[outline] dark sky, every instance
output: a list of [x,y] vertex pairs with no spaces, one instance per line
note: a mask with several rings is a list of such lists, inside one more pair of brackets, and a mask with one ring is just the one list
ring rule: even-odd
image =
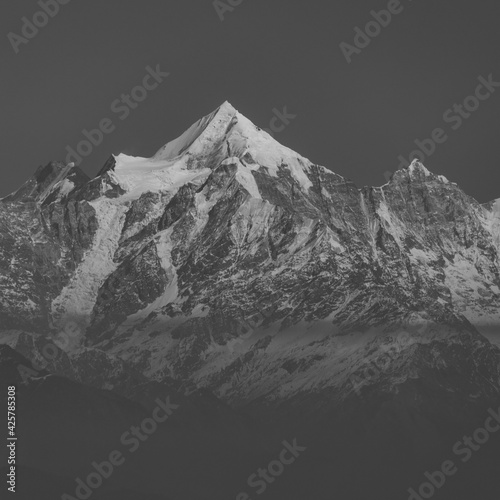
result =
[[[111,118],[115,129],[80,165],[90,175],[95,175],[110,154],[122,152],[149,157],[166,142],[179,135],[192,123],[227,100],[260,127],[268,127],[275,108],[297,115],[275,138],[312,160],[354,180],[360,186],[385,184],[384,172],[397,170],[399,154],[408,157],[415,148],[414,140],[429,138],[435,128],[442,128],[448,137],[424,163],[433,172],[445,175],[483,203],[500,196],[500,142],[498,134],[500,119],[500,87],[460,124],[453,110],[445,122],[443,113],[475,92],[480,75],[500,82],[499,52],[500,40],[498,0],[463,1],[451,0],[401,0],[402,11],[348,64],[339,47],[342,41],[353,44],[355,26],[362,28],[373,18],[369,11],[386,9],[389,1],[341,0],[308,1],[288,0],[244,0],[220,20],[212,0],[71,0],[27,43],[20,43],[17,55],[7,34],[21,35],[24,15],[31,21],[40,8],[36,0],[4,1],[0,18],[2,74],[0,79],[1,123],[1,197],[17,189],[41,163],[66,158],[66,146],[75,147],[83,139],[82,130],[95,128],[103,118]],[[124,121],[109,106],[143,80],[147,65],[171,73]],[[219,0],[229,5],[236,0]]]

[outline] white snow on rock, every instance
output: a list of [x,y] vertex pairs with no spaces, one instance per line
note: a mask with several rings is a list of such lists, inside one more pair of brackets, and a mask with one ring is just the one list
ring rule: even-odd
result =
[[231,122],[232,118],[238,114],[236,110],[227,101],[216,110],[208,115],[200,119],[178,138],[168,143],[159,150],[152,159],[155,161],[171,160],[186,152],[193,154],[201,153],[208,147],[212,146],[220,137],[225,135],[225,131]]
[[288,167],[292,175],[305,192],[312,186],[312,183],[307,175],[312,164],[309,160],[303,157],[292,150],[282,145],[264,131],[255,126],[252,122],[242,115],[238,113],[236,114],[237,122],[231,130],[227,138],[231,152],[234,156],[237,152],[242,156],[249,154],[259,169],[261,166],[266,167],[272,176],[277,176],[278,168],[282,166]]
[[229,158],[222,163],[225,164],[237,164],[236,180],[248,191],[251,196],[258,199],[262,199],[255,178],[252,173],[253,168],[246,166],[237,158]]
[[49,197],[56,187],[60,186],[74,166],[74,163],[69,163],[63,168],[61,170],[54,180],[51,182],[39,196],[39,201],[42,203]]
[[485,209],[483,215],[482,220],[483,224],[486,229],[492,236],[497,249],[500,249],[500,199],[497,199],[493,204],[490,210]]
[[422,171],[423,172],[425,176],[429,176],[433,175],[431,173],[419,160],[415,159],[408,168],[410,175],[418,171]]
[[279,143],[267,133],[260,129],[226,102],[215,111],[196,122],[180,137],[166,144],[151,158],[134,157],[123,154],[115,156],[116,164],[114,171],[110,174],[127,193],[126,198],[135,198],[148,191],[156,192],[173,189],[193,180],[208,177],[210,169],[188,170],[188,159],[193,156],[202,158],[213,150],[216,143],[224,143],[229,155],[241,162],[238,171],[238,180],[248,188],[253,197],[258,193],[255,182],[250,177],[250,171],[265,167],[270,175],[277,177],[279,168],[287,169],[305,192],[313,185],[307,174],[313,163]]
[[[306,192],[313,186],[309,176],[313,163],[281,144],[242,115],[226,102],[217,110],[196,122],[180,137],[167,143],[151,158],[136,157],[122,154],[115,157],[116,166],[107,174],[124,189],[125,194],[113,199],[102,197],[91,203],[97,213],[99,227],[92,247],[86,254],[71,281],[51,305],[55,325],[62,328],[69,321],[77,321],[86,327],[89,323],[98,293],[106,278],[117,269],[113,258],[121,240],[135,235],[149,222],[160,215],[166,199],[173,196],[183,185],[190,182],[200,187],[219,165],[236,165],[235,179],[249,194],[231,221],[231,235],[238,251],[237,259],[256,254],[262,236],[268,230],[274,207],[268,201],[264,201],[254,174],[261,169],[274,178],[286,171],[297,183],[299,188]],[[172,227],[156,236],[155,242],[161,264],[168,277],[165,292],[155,301],[129,317],[118,329],[117,334],[121,335],[143,323],[154,312],[160,311],[168,305],[178,305],[183,302],[179,295],[176,269],[172,262]],[[471,263],[475,260],[472,255],[460,262],[460,269],[445,269],[446,285],[451,288],[461,287],[467,280],[474,284],[466,295],[452,295],[452,301],[462,309],[470,319],[475,319],[478,311],[474,304],[479,302],[484,291]],[[392,234],[401,248],[408,228],[389,207],[381,190],[382,197],[375,210],[380,220],[373,220],[360,193],[362,207],[368,221],[373,252],[376,258],[376,236],[381,225]],[[199,236],[208,221],[210,211],[220,196],[202,189],[195,194],[193,212],[194,226],[184,237],[193,241]],[[165,317],[160,315],[143,333],[139,343],[145,342],[155,354],[151,358],[161,366],[161,360],[177,341],[170,340],[166,347],[165,333],[150,339],[149,334],[163,329]],[[122,234],[125,217],[131,202],[147,192],[160,193],[165,196],[150,208],[148,213]],[[297,256],[297,262],[301,262],[300,255],[309,252],[308,242],[316,229],[316,220],[305,217],[297,227],[297,236],[289,248],[289,255]],[[410,256],[412,264],[422,269],[430,268],[425,273],[430,279],[439,279],[431,265],[438,258],[434,253],[413,249]],[[485,225],[496,237],[496,242],[500,246],[500,199],[491,211],[484,210]],[[321,235],[321,244],[340,254],[346,251],[336,234],[327,228]],[[417,159],[408,167],[409,177],[420,175],[447,182],[446,178],[433,176]],[[187,319],[207,312],[201,310],[169,319],[169,328],[173,328]],[[138,339],[130,339],[121,348],[120,354],[135,352],[134,342]],[[214,152],[222,151],[219,160],[213,162]],[[60,188],[63,194],[71,188],[69,184]],[[204,158],[210,158],[210,168],[203,163]],[[323,195],[327,198],[332,198],[324,188]],[[494,311],[487,312],[496,317]]]
[[81,326],[83,336],[84,330],[90,322],[91,314],[100,288],[109,275],[116,270],[117,264],[112,260],[117,249],[124,224],[127,206],[105,198],[101,198],[89,203],[95,208],[99,224],[92,248],[86,252],[82,261],[70,282],[52,302],[52,313],[53,325],[62,331],[69,322],[75,322]]
[[64,179],[64,180],[53,187],[58,188],[59,188],[59,193],[60,197],[63,197],[67,195],[75,188],[75,184],[71,181],[68,179]]
[[211,173],[211,169],[193,170],[188,170],[186,166],[186,159],[182,158],[176,162],[165,160],[158,161],[151,159],[136,157],[121,154],[115,157],[116,165],[114,172],[110,174],[112,179],[118,183],[127,193],[123,197],[125,200],[138,198],[146,192],[175,191],[183,185],[189,182],[202,182]]

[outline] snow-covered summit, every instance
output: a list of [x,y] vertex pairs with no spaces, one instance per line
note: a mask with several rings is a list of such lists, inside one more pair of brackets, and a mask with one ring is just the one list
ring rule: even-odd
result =
[[410,175],[418,172],[418,173],[422,173],[426,176],[428,176],[432,175],[430,171],[426,168],[420,160],[416,159],[414,159],[408,168],[408,173],[409,171]]
[[[321,408],[325,399],[336,400],[348,391],[348,379],[367,359],[378,360],[393,347],[404,352],[380,380],[377,387],[394,388],[394,394],[413,394],[416,379],[430,377],[441,387],[445,367],[456,381],[452,399],[477,375],[479,380],[489,373],[483,393],[489,391],[490,381],[498,382],[498,353],[481,334],[500,346],[500,202],[481,206],[452,183],[446,183],[417,162],[397,172],[385,187],[357,189],[356,185],[292,152],[226,103],[148,158],[119,155],[109,160],[95,179],[88,179],[74,167],[66,177],[75,185],[60,183],[69,165],[54,164],[43,170],[13,200],[0,203],[1,326],[9,332],[28,328],[37,334],[26,346],[41,346],[39,333],[52,336],[71,357],[90,367],[101,366],[101,358],[90,354],[90,350],[131,364],[136,372],[155,383],[175,379],[184,387],[200,387],[230,403],[245,406],[257,402],[271,405],[310,399],[311,393],[319,396],[313,408]],[[63,346],[61,333],[76,323],[78,332]],[[115,371],[105,382],[124,383]],[[489,359],[488,372],[475,373]],[[466,395],[474,401],[482,386]],[[428,408],[437,400],[433,391]]]
[[395,181],[402,177],[407,177],[410,181],[426,180],[438,180],[444,183],[451,183],[445,176],[435,174],[426,168],[426,166],[418,159],[414,159],[409,166],[403,167],[395,172],[391,179]]
[[234,117],[239,113],[236,110],[230,103],[226,101],[221,106],[211,113],[201,118],[176,139],[167,143],[156,153],[153,159],[157,161],[170,160],[180,156],[185,152],[189,151],[191,153],[201,152],[201,150],[209,145],[225,134],[226,130]]
[[264,168],[268,174],[276,178],[280,169],[287,169],[303,190],[307,190],[312,184],[307,174],[312,164],[309,160],[281,144],[235,109],[229,102],[225,102],[217,109],[199,120],[186,130],[182,135],[166,144],[151,158],[137,157],[121,154],[114,157],[115,162],[113,178],[126,192],[128,197],[133,197],[147,191],[155,192],[178,186],[192,180],[204,178],[215,168],[232,158],[238,164],[241,172],[240,178],[249,178],[250,172]]

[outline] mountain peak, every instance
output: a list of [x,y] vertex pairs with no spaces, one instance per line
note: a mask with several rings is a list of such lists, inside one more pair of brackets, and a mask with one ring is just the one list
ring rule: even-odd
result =
[[277,177],[280,170],[287,169],[306,191],[312,184],[306,173],[312,164],[309,160],[279,143],[270,135],[237,111],[227,100],[214,111],[198,120],[180,136],[166,144],[151,158],[134,157],[123,154],[113,157],[106,170],[112,169],[115,180],[130,196],[134,197],[146,191],[158,191],[177,187],[186,182],[200,182],[216,168],[228,161],[236,164],[242,177],[248,179],[253,178],[251,172],[263,168],[273,177]]
[[420,160],[416,159],[414,159],[408,168],[409,173],[411,174],[416,172],[420,172],[427,176],[429,175],[433,175],[424,165]]
[[390,182],[394,180],[410,178],[410,181],[438,180],[439,181],[450,185],[450,181],[444,176],[435,174],[427,169],[423,163],[419,159],[414,159],[411,164],[396,171],[392,176]]
[[237,112],[237,111],[232,105],[229,101],[226,100],[215,111],[215,113],[221,111],[233,112]]
[[53,161],[44,166],[40,166],[29,180],[15,192],[2,199],[5,201],[33,201],[42,202],[48,197],[53,194],[66,194],[70,191],[77,185],[81,185],[91,180],[82,170],[73,163],[67,163]]
[[166,144],[154,155],[153,159],[158,161],[167,160],[171,160],[181,155],[185,152],[196,142],[204,136],[214,139],[219,134],[223,134],[225,130],[232,120],[238,113],[236,109],[227,101],[226,101],[214,111],[200,119],[185,131],[182,135]]

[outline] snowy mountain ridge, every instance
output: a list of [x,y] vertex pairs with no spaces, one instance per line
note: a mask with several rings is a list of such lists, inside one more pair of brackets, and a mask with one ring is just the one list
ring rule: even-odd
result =
[[114,157],[115,163],[113,179],[131,196],[137,197],[141,194],[148,191],[154,192],[177,187],[198,178],[203,179],[211,172],[205,168],[202,162],[216,151],[222,161],[238,165],[238,180],[251,192],[259,197],[255,183],[250,172],[264,167],[273,176],[277,176],[279,166],[285,162],[299,183],[306,189],[312,185],[304,171],[312,163],[280,144],[265,132],[258,128],[226,102],[212,113],[199,120],[178,138],[166,144],[151,158],[140,158],[121,154]]
[[416,353],[445,342],[466,352],[466,346],[483,345],[485,352],[500,344],[497,331],[500,318],[500,201],[482,206],[445,178],[431,173],[418,161],[395,173],[385,186],[360,189],[350,181],[284,147],[226,103],[147,159],[121,154],[111,158],[95,179],[89,179],[79,168],[54,162],[43,168],[18,191],[0,202],[2,289],[1,317],[4,337],[11,346],[25,345],[30,335],[56,339],[67,323],[78,324],[79,333],[65,349],[73,363],[90,352],[104,353],[108,360],[123,360],[151,380],[175,379],[188,387],[205,388],[234,405],[249,405],[256,401],[285,402],[306,392],[332,388],[350,395],[349,377],[368,357],[376,357],[395,344],[401,353],[401,367],[389,384],[392,389],[417,376],[421,367],[411,367]]

